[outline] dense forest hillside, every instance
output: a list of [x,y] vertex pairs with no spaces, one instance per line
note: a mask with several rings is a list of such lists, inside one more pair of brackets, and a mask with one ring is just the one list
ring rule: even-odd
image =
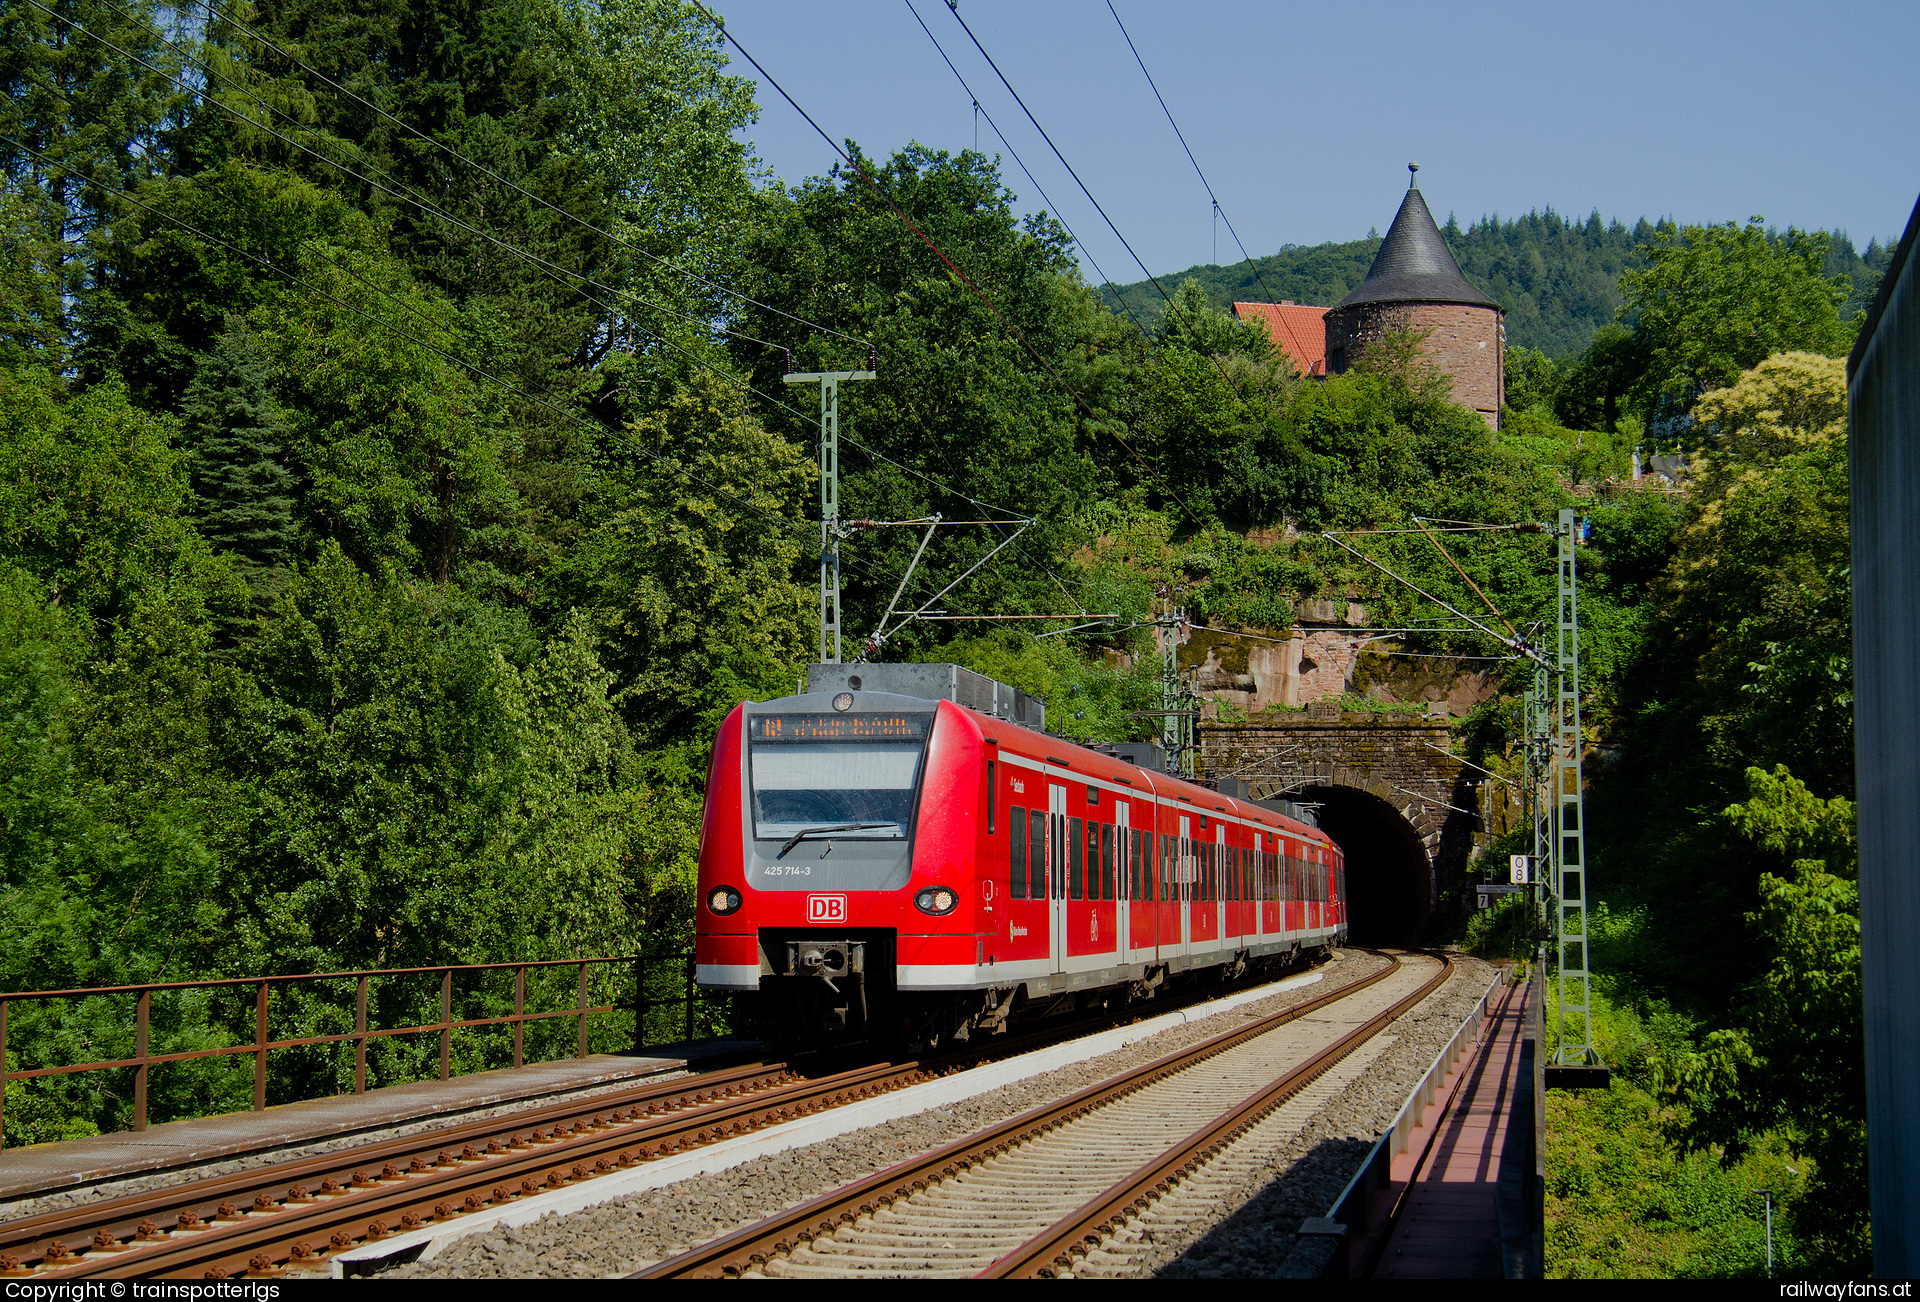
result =
[[[1324,536],[1335,529],[1456,611],[1492,601],[1522,628],[1550,616],[1553,566],[1532,523],[1572,506],[1593,526],[1580,555],[1586,724],[1595,748],[1590,829],[1610,1092],[1566,1115],[1615,1147],[1553,1157],[1572,1216],[1549,1249],[1560,1272],[1758,1273],[1758,1187],[1781,1199],[1783,1257],[1797,1269],[1855,1269],[1866,1246],[1860,1080],[1856,988],[1844,357],[1880,250],[1757,224],[1628,227],[1543,214],[1448,229],[1464,266],[1509,305],[1511,386],[1499,430],[1457,405],[1414,334],[1387,340],[1349,373],[1308,381],[1224,303],[1256,292],[1237,270],[1204,267],[1134,322],[1083,281],[1063,227],[1022,218],[992,158],[915,142],[790,186],[765,184],[740,142],[760,89],[728,73],[723,34],[688,0],[314,0],[217,9],[202,27],[154,0],[55,0],[0,9],[0,907],[0,990],[602,956],[593,1002],[630,1007],[634,953],[677,955],[690,938],[705,766],[717,727],[739,703],[788,693],[815,651],[817,406],[785,371],[873,368],[878,378],[841,388],[843,518],[947,522],[933,535],[863,526],[844,539],[849,648],[870,659],[959,660],[1045,698],[1065,735],[1114,742],[1157,729],[1150,615],[1169,599],[1216,629],[1287,630],[1302,598],[1360,598],[1388,629],[1433,620],[1437,609]],[[128,1071],[8,1082],[7,1146],[127,1126],[134,1082]],[[133,1043],[124,1005],[102,998],[8,1004],[9,1067],[125,1057]],[[1518,661],[1459,627],[1372,644],[1376,656],[1483,657],[1500,690],[1455,736],[1472,763],[1516,773]],[[244,1044],[254,1035],[252,1001],[171,992],[153,1000],[154,1053]],[[247,1060],[209,1057],[156,1069],[147,1098],[155,1121],[249,1106]],[[1372,242],[1282,251],[1262,265],[1274,295],[1331,303],[1366,272]],[[276,1103],[352,1087],[352,1046],[328,1041],[273,1056],[267,1098]],[[1530,912],[1469,921],[1464,884],[1435,910],[1432,940],[1531,952]],[[275,1035],[331,1038],[354,1023],[350,1001],[275,996]],[[372,1085],[437,1073],[432,1036],[368,1046]],[[431,1024],[439,985],[380,984],[375,1025]],[[1685,448],[1692,468],[1678,487],[1633,482],[1630,459],[1656,443]],[[456,990],[456,1021],[513,1008],[510,981]],[[458,1070],[507,1062],[508,1038],[457,1032]],[[1444,555],[1407,530],[1408,517],[1473,522]],[[564,1019],[531,1024],[529,1053],[574,1051]],[[1613,1249],[1678,1228],[1688,1246],[1641,1259]],[[875,630],[894,611],[1023,618],[1007,625],[916,617]],[[608,1019],[593,1044],[619,1048],[632,1029]]]
[[[1619,278],[1638,263],[1637,253],[1659,227],[1644,217],[1629,227],[1618,220],[1603,221],[1597,209],[1582,222],[1548,208],[1513,219],[1487,215],[1463,228],[1451,214],[1442,230],[1465,274],[1505,308],[1509,344],[1563,358],[1584,349],[1597,329],[1613,321],[1622,303]],[[1308,246],[1284,246],[1278,253],[1231,265],[1202,265],[1158,277],[1168,290],[1190,278],[1200,284],[1212,304],[1228,310],[1233,302],[1283,300],[1327,306],[1337,303],[1364,278],[1381,241],[1376,231],[1365,239]],[[1845,315],[1865,309],[1893,250],[1873,240],[1863,255],[1842,232],[1834,236],[1825,261],[1826,274],[1846,274],[1851,285]],[[1103,301],[1118,311],[1124,306],[1146,320],[1156,320],[1167,306],[1150,281],[1102,288]]]

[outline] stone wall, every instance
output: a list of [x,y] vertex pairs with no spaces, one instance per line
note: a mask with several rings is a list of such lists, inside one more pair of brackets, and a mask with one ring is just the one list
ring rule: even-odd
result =
[[1478,813],[1480,775],[1448,751],[1451,729],[1445,720],[1332,710],[1321,705],[1303,716],[1201,726],[1202,763],[1209,776],[1235,776],[1248,783],[1255,798],[1285,795],[1306,786],[1340,786],[1368,792],[1395,806],[1435,852],[1442,829],[1455,808]]
[[1336,369],[1352,368],[1364,356],[1368,342],[1390,331],[1412,328],[1430,331],[1424,351],[1453,381],[1452,398],[1455,404],[1475,410],[1497,428],[1499,408],[1504,400],[1504,314],[1493,308],[1451,304],[1368,303],[1329,311],[1325,317],[1329,363]]

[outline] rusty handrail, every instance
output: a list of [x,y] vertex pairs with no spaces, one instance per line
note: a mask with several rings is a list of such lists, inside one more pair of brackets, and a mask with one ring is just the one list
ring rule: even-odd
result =
[[[512,1026],[512,1066],[523,1067],[525,1024],[560,1017],[576,1018],[575,1057],[587,1057],[587,1018],[591,1015],[631,1009],[635,1015],[634,1048],[642,1047],[646,1014],[651,1008],[685,1003],[686,1038],[692,1038],[696,993],[690,952],[324,972],[0,993],[0,1148],[4,1147],[5,1085],[11,1081],[131,1068],[134,1073],[132,1128],[137,1132],[147,1129],[148,1071],[153,1064],[248,1054],[254,1058],[252,1111],[266,1109],[267,1055],[272,1050],[349,1042],[355,1043],[354,1094],[366,1092],[366,1049],[369,1041],[400,1036],[438,1033],[439,1080],[451,1079],[451,1032],[475,1027]],[[11,1070],[6,1063],[9,1009],[12,1004],[117,995],[134,995],[134,1052],[131,1057]],[[194,989],[247,989],[254,989],[254,1037],[246,1043],[157,1054],[148,1052],[152,992]],[[269,992],[273,986],[352,979],[355,983],[353,1031],[286,1039],[269,1039]],[[367,1023],[370,979],[428,974],[440,974],[439,1019],[412,1026],[373,1028]],[[513,1014],[457,1020],[452,1015],[452,983],[455,972],[514,971]],[[578,970],[577,998],[570,1006],[532,1014],[525,1010],[527,970],[570,966]],[[633,1004],[593,1005],[588,1002],[588,967],[630,963],[636,968]],[[684,995],[657,998],[646,991],[645,964],[670,961],[680,965],[687,978]]]

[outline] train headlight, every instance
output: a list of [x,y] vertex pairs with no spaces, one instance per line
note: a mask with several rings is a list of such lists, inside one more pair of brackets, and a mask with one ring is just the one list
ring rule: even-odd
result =
[[920,890],[914,898],[915,907],[924,913],[935,916],[950,914],[957,906],[959,899],[957,892],[946,886],[937,886]]
[[711,891],[707,901],[709,909],[715,914],[724,916],[735,912],[742,906],[743,898],[739,892],[732,887],[720,886]]

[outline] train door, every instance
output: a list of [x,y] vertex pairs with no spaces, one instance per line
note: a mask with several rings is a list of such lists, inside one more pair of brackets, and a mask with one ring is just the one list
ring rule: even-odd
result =
[[1192,915],[1192,898],[1194,894],[1194,821],[1183,814],[1181,818],[1181,837],[1173,845],[1173,900],[1177,906],[1174,911],[1181,916],[1181,937],[1177,951],[1181,955],[1191,951],[1194,944],[1194,919]]
[[1251,918],[1250,934],[1257,938],[1263,936],[1266,930],[1265,907],[1265,838],[1262,832],[1255,830],[1251,837],[1252,850],[1247,878],[1249,888],[1246,893],[1251,902],[1250,910]]
[[1209,846],[1205,839],[1206,826],[1197,830],[1189,829],[1187,840],[1187,888],[1183,912],[1186,922],[1187,953],[1199,953],[1210,947],[1210,916],[1207,912]]
[[1129,848],[1134,857],[1133,870],[1130,874],[1133,895],[1129,905],[1130,923],[1129,940],[1136,950],[1137,961],[1148,962],[1154,959],[1159,935],[1157,911],[1162,893],[1156,848],[1158,820],[1156,808],[1151,803],[1139,806],[1139,822],[1144,825],[1133,828],[1129,838]]
[[1066,968],[1067,940],[1067,788],[1062,784],[1050,783],[1049,890],[1049,950],[1053,972],[1063,972]]
[[1289,931],[1297,931],[1308,926],[1308,905],[1300,903],[1300,865],[1307,861],[1301,856],[1307,854],[1298,841],[1287,841],[1286,846],[1286,861],[1283,872],[1286,882],[1282,915]]
[[1214,827],[1215,835],[1213,852],[1215,869],[1213,887],[1212,915],[1214,920],[1213,934],[1216,940],[1216,947],[1227,948],[1226,939],[1229,935],[1228,915],[1230,910],[1228,885],[1230,865],[1226,823],[1216,820]]
[[1116,801],[1115,858],[1115,900],[1116,961],[1127,962],[1131,945],[1131,905],[1129,885],[1131,861],[1129,855],[1130,801],[1121,798]]

